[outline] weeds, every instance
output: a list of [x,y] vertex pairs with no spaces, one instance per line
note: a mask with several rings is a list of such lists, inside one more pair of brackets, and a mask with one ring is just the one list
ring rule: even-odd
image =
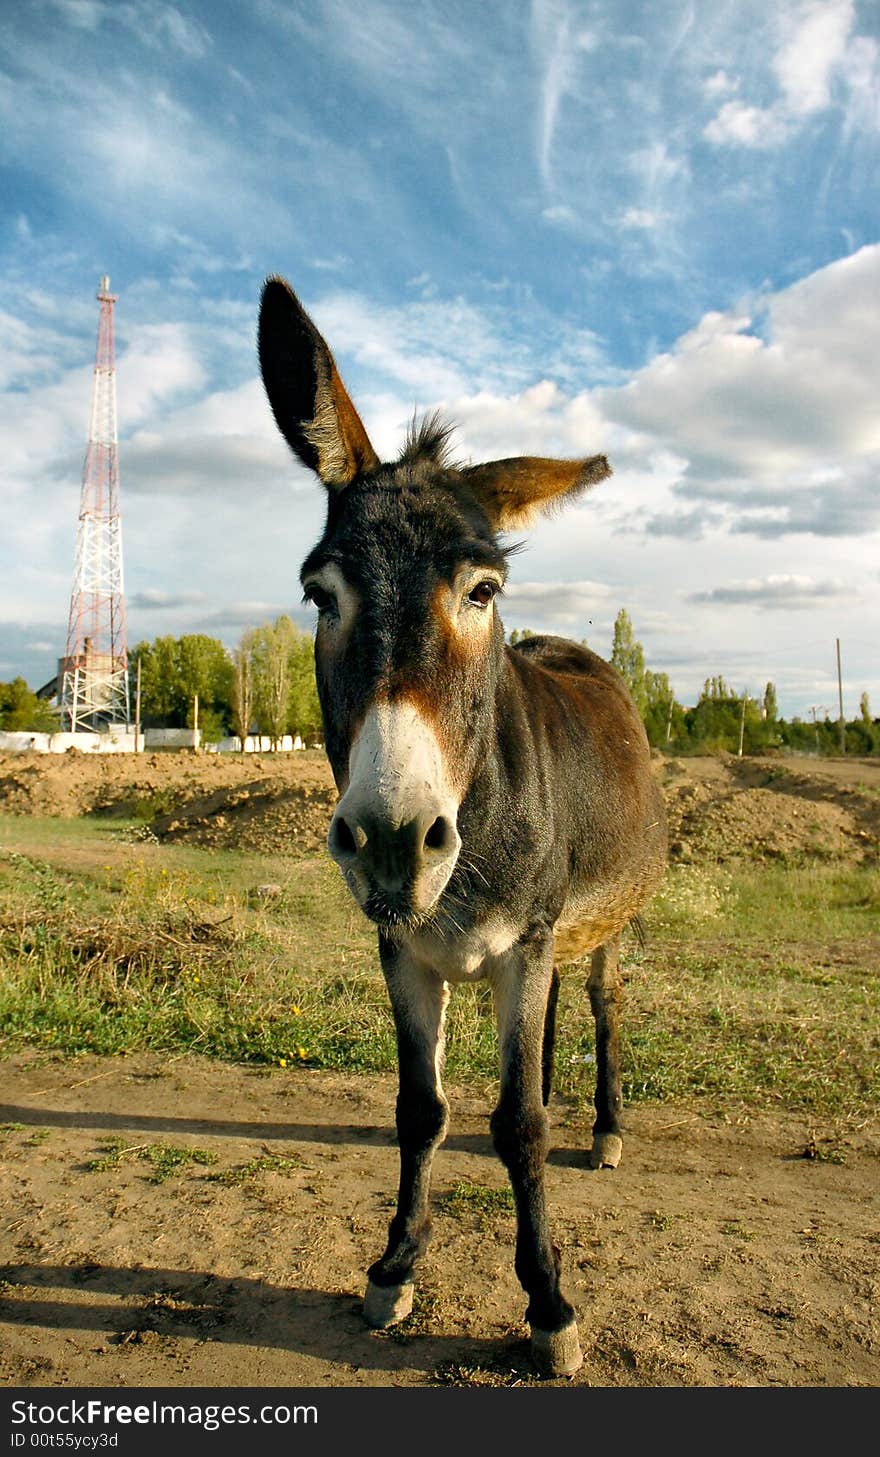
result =
[[500,1215],[507,1215],[515,1212],[512,1191],[508,1188],[493,1188],[460,1180],[449,1192],[439,1197],[436,1204],[439,1209],[457,1219],[476,1216],[481,1228]]
[[193,1164],[200,1165],[211,1165],[217,1161],[217,1155],[212,1151],[196,1148],[187,1148],[161,1144],[145,1144],[126,1146],[122,1138],[112,1138],[103,1141],[104,1153],[86,1166],[89,1173],[100,1173],[117,1168],[125,1161],[136,1160],[150,1164],[149,1182],[159,1184]]
[[285,1156],[272,1154],[252,1158],[246,1163],[227,1170],[220,1171],[207,1175],[208,1180],[228,1186],[242,1186],[264,1174],[275,1173],[288,1177],[306,1166],[298,1155]]
[[[123,843],[105,824],[30,820],[21,838],[29,853],[0,853],[0,1053],[27,1046],[66,1055],[136,1051],[193,1052],[264,1066],[275,1077],[295,1078],[316,1067],[371,1074],[396,1068],[396,1042],[387,993],[377,964],[374,929],[358,914],[332,867],[319,857],[283,863],[237,852]],[[624,945],[625,1011],[622,1026],[623,1092],[627,1102],[707,1097],[799,1108],[814,1117],[866,1117],[880,1098],[880,1033],[876,933],[880,883],[872,872],[852,867],[672,867],[647,914],[648,950],[630,940]],[[481,984],[455,987],[449,1010],[446,1069],[448,1079],[484,1088],[497,1080],[497,1041],[489,987]],[[562,969],[555,1088],[586,1116],[593,1097],[595,1038],[582,965]],[[267,901],[249,893],[274,877],[284,893]]]

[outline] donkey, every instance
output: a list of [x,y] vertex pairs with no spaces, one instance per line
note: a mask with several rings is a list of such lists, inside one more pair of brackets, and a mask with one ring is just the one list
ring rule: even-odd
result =
[[596,1024],[597,1079],[591,1165],[615,1167],[622,1153],[618,1039],[620,934],[658,883],[667,853],[664,812],[642,723],[619,674],[593,651],[555,636],[534,637],[507,647],[498,607],[510,552],[498,538],[541,512],[573,498],[611,473],[603,455],[579,461],[521,457],[456,468],[449,460],[449,429],[436,415],[411,431],[398,461],[381,463],[343,384],[328,346],[284,279],[272,276],[263,287],[259,325],[260,370],[276,424],[294,452],[327,487],[326,529],[301,569],[304,597],[318,608],[314,653],[326,748],[340,796],[329,829],[328,847],[358,905],[378,927],[378,949],[395,1021],[400,1068],[396,1116],[400,1161],[399,1198],[383,1255],[369,1268],[363,1314],[374,1329],[397,1323],[412,1310],[414,1265],[428,1242],[431,1161],[447,1130],[448,1106],[441,1081],[449,984],[486,978],[493,989],[500,1048],[500,1095],[490,1123],[495,1148],[508,1171],[517,1211],[515,1270],[527,1296],[533,1360],[543,1376],[571,1374],[583,1361],[574,1310],[560,1289],[560,1258],[549,1232],[544,1188],[558,965],[591,954],[588,989]]

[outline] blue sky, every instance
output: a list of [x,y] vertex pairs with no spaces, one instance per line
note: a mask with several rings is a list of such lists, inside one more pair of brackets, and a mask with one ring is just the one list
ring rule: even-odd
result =
[[521,453],[610,455],[616,474],[576,507],[539,526],[518,558],[502,611],[507,625],[566,633],[608,652],[617,608],[627,607],[652,668],[666,670],[684,702],[715,672],[756,695],[772,677],[784,712],[836,711],[835,637],[841,638],[848,714],[866,689],[880,712],[880,587],[877,372],[880,355],[880,67],[880,9],[868,0],[704,0],[704,4],[525,0],[479,5],[470,0],[254,0],[246,7],[217,0],[34,0],[0,10],[0,459],[0,677],[45,682],[63,652],[98,312],[94,290],[105,271],[120,299],[116,311],[121,484],[129,639],[206,630],[233,646],[243,627],[289,609],[305,625],[296,578],[322,521],[322,492],[279,441],[256,372],[254,333],[260,286],[267,273],[287,275],[323,330],[380,455],[396,455],[412,413],[440,407],[454,420],[461,461]]

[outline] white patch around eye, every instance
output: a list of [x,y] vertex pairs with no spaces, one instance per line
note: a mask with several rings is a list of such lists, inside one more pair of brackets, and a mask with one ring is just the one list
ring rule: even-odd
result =
[[[502,586],[498,578],[492,574],[484,572],[480,574],[469,573],[466,577],[461,577],[453,590],[456,624],[460,630],[470,632],[481,631],[492,622],[495,609],[495,600]],[[490,583],[495,589],[491,600],[484,606],[470,600],[469,594],[483,582]]]
[[304,584],[305,591],[313,584],[334,597],[337,612],[333,615],[322,615],[319,619],[319,627],[333,633],[349,631],[353,623],[359,603],[358,595],[354,588],[348,583],[338,565],[334,563],[328,563],[318,571],[310,573]]

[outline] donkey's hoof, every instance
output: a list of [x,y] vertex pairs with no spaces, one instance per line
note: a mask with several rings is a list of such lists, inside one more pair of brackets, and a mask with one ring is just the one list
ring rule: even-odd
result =
[[576,1322],[572,1322],[558,1331],[550,1332],[531,1327],[531,1351],[533,1360],[540,1375],[544,1377],[555,1377],[571,1375],[581,1367],[583,1359]]
[[364,1317],[368,1325],[376,1329],[382,1329],[399,1322],[406,1318],[412,1310],[414,1286],[412,1281],[400,1285],[392,1286],[380,1286],[370,1280],[367,1286],[363,1307]]
[[604,1167],[609,1168],[616,1168],[619,1164],[622,1154],[623,1144],[621,1136],[610,1133],[594,1135],[593,1145],[589,1155],[590,1168],[597,1169]]

